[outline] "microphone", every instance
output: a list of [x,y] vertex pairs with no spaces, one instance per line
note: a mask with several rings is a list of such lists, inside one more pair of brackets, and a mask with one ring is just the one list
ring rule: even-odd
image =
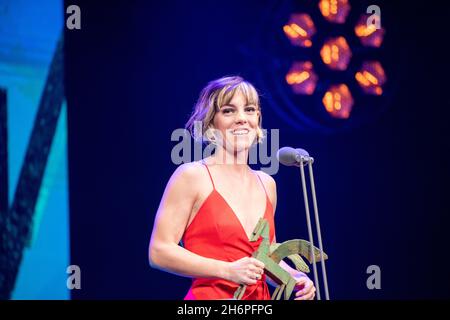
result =
[[300,166],[301,161],[303,157],[303,159],[305,166],[307,161],[312,160],[313,162],[313,158],[309,156],[309,154],[306,150],[299,148],[295,149],[291,147],[284,147],[280,149],[279,149],[277,153],[277,157],[278,161],[284,165],[289,166]]
[[319,281],[316,263],[317,248],[314,247],[314,242],[311,223],[308,195],[305,178],[305,171],[304,167],[308,164],[311,192],[314,209],[314,214],[316,226],[317,236],[319,243],[319,247],[318,251],[320,256],[325,293],[326,300],[329,300],[328,282],[327,280],[326,269],[324,261],[325,260],[322,241],[316,195],[312,164],[313,164],[314,160],[306,150],[299,148],[295,149],[291,147],[283,147],[277,151],[277,158],[280,163],[287,166],[296,166],[300,168],[300,175],[302,187],[308,233],[310,247],[309,248],[309,256],[313,260],[309,261],[312,263],[314,276],[314,282],[316,286],[317,300],[321,300]]

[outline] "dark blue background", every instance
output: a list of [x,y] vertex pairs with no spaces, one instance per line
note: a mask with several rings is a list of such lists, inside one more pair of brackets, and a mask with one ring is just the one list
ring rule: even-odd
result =
[[[166,183],[175,168],[170,159],[172,130],[183,127],[200,90],[208,81],[228,74],[240,74],[263,90],[263,124],[265,128],[281,128],[280,145],[304,146],[316,158],[315,174],[324,245],[330,259],[327,265],[330,292],[332,299],[383,299],[450,298],[447,250],[450,207],[448,203],[449,145],[447,130],[449,101],[448,88],[448,55],[444,49],[448,37],[445,32],[450,8],[443,8],[444,2],[421,4],[408,1],[378,1],[382,11],[382,22],[387,31],[381,55],[389,79],[389,97],[380,108],[387,108],[370,122],[333,132],[298,130],[287,125],[273,109],[277,106],[270,93],[275,89],[263,83],[256,70],[261,67],[245,49],[254,45],[273,1],[234,1],[163,1],[152,3],[145,1],[102,2],[76,1],[82,11],[82,30],[66,32],[66,91],[68,106],[71,231],[71,263],[79,265],[82,271],[82,289],[71,292],[74,299],[181,299],[189,288],[190,279],[151,269],[148,264],[147,250],[154,217]],[[274,177],[278,184],[277,239],[307,238],[302,200],[299,196],[299,180],[292,168],[282,167]],[[373,263],[381,268],[381,290],[368,290],[366,268]]]

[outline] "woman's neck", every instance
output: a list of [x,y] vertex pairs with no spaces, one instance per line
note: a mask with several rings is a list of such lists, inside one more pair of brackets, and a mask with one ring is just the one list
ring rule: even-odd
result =
[[249,172],[249,167],[247,163],[249,154],[248,150],[244,150],[237,152],[230,152],[222,148],[217,147],[214,153],[211,157],[214,164],[219,164],[224,165],[223,169],[229,170],[237,174],[245,174]]

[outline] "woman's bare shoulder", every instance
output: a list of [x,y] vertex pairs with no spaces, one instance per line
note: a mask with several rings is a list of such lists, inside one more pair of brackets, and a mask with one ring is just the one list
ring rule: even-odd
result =
[[182,196],[184,200],[190,199],[194,201],[203,191],[204,185],[206,184],[206,180],[207,174],[201,170],[205,170],[200,162],[192,162],[190,163],[185,163],[180,165],[175,169],[167,183],[166,190],[174,199],[178,199],[177,202]]
[[204,171],[204,167],[200,161],[195,161],[188,163],[184,163],[178,166],[173,174],[174,178],[183,180],[200,179],[203,175],[202,169]]
[[265,185],[272,187],[276,187],[276,183],[274,178],[272,176],[261,170],[258,170],[257,173],[263,181]]

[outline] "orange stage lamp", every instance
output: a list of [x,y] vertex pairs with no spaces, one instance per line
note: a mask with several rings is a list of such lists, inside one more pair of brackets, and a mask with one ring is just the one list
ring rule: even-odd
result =
[[355,33],[359,38],[361,42],[364,46],[373,47],[380,47],[382,43],[384,37],[385,29],[380,26],[379,25],[379,29],[375,23],[370,23],[370,15],[362,15],[358,21],[355,27]]
[[363,63],[362,67],[355,75],[356,80],[366,94],[377,95],[381,95],[383,92],[382,87],[386,80],[386,76],[383,68],[381,64],[377,61],[368,61]]
[[346,84],[340,84],[338,85],[334,85],[329,88],[323,97],[322,101],[328,113],[332,116],[336,118],[345,119],[349,118],[352,108],[354,103],[353,98],[349,89]]
[[319,8],[322,14],[326,20],[333,23],[337,23],[341,24],[345,23],[347,17],[349,13],[351,8],[347,0],[320,0],[319,3]]
[[317,83],[318,78],[313,69],[312,63],[308,61],[304,62],[294,62],[286,76],[287,83],[291,86],[293,91],[298,94],[311,95],[313,94]]
[[322,60],[330,69],[335,70],[344,70],[348,67],[352,54],[351,50],[345,38],[341,36],[336,38],[331,38],[326,41],[321,50],[320,53]]
[[305,47],[312,47],[312,42],[311,37],[315,34],[316,30],[313,22],[310,16],[307,14],[299,13],[301,14],[292,14],[287,24],[283,26],[283,30],[290,41],[292,45],[296,46]]

